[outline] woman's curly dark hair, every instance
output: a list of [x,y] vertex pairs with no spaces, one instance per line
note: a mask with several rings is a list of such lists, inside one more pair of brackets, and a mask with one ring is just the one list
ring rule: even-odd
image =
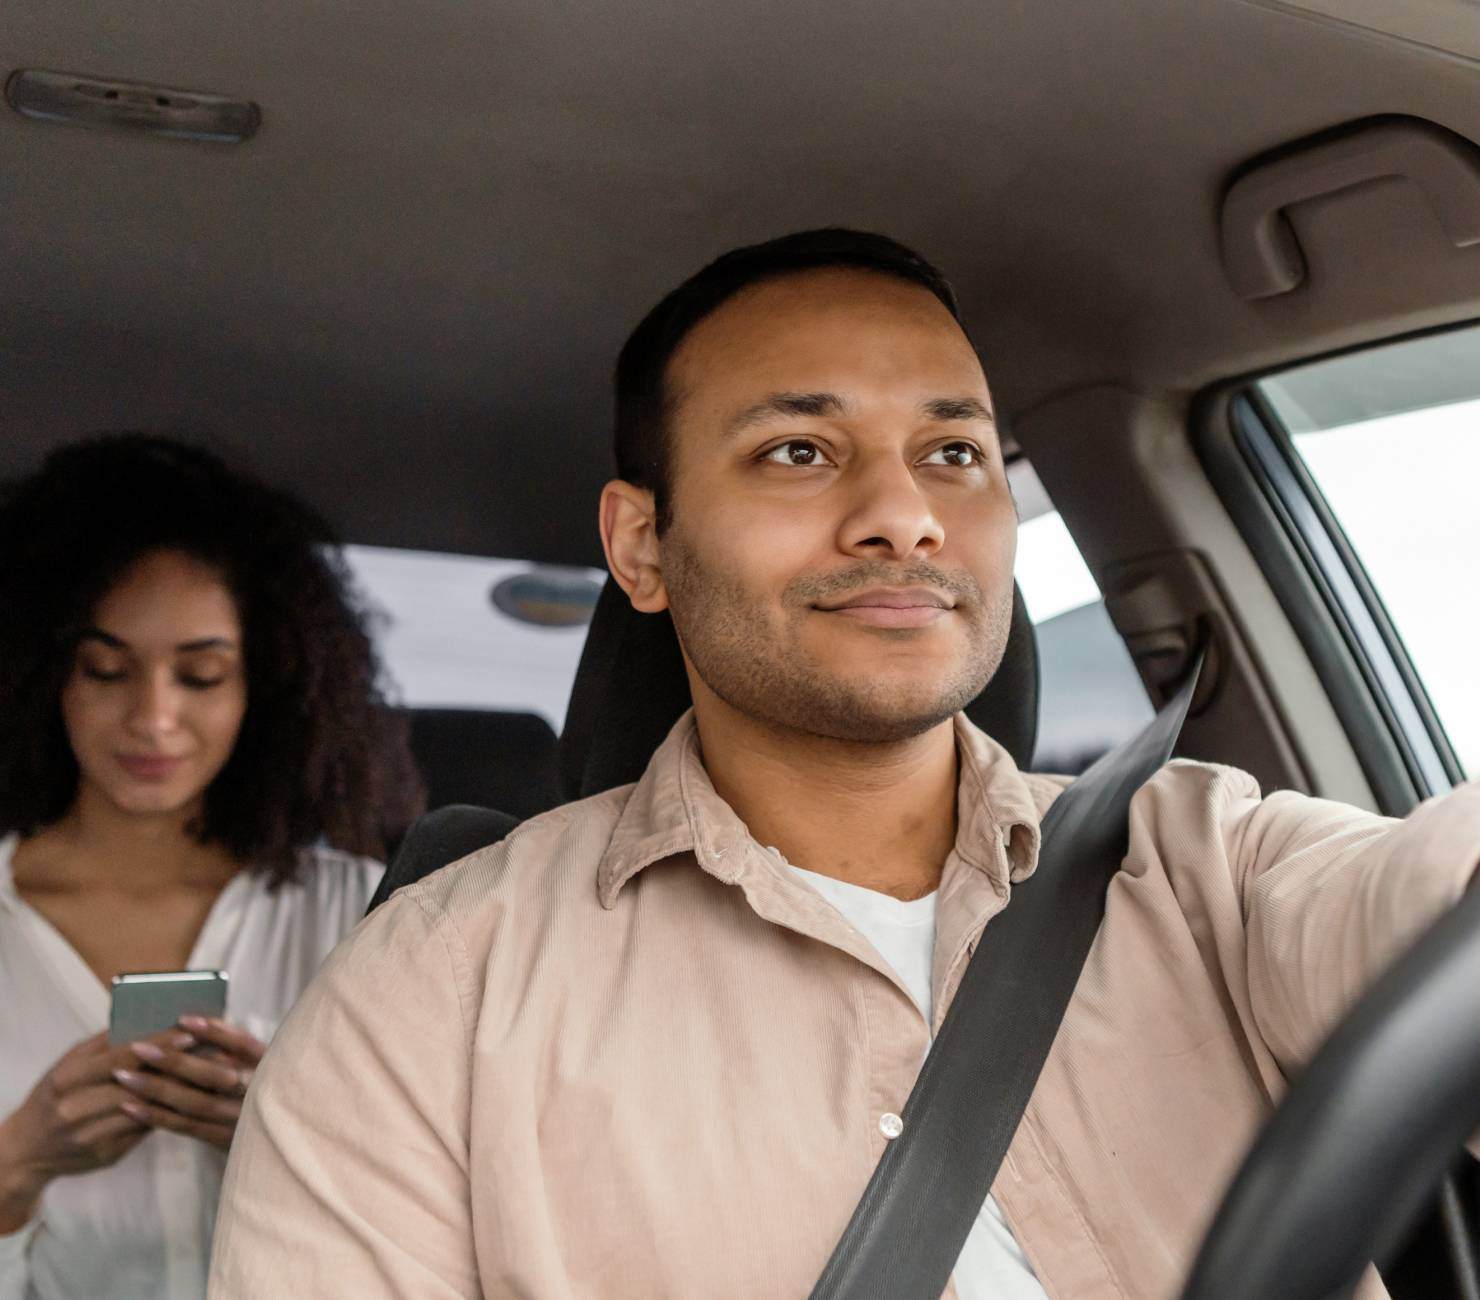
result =
[[321,840],[352,853],[380,858],[421,808],[422,790],[408,749],[405,721],[388,707],[367,623],[336,539],[323,520],[299,500],[231,470],[211,452],[163,437],[123,434],[90,439],[55,451],[35,475],[11,484],[0,497],[0,832],[31,833],[63,817],[75,800],[79,772],[62,721],[60,699],[79,640],[99,602],[140,557],[163,550],[182,552],[216,569],[235,598],[243,630],[248,705],[233,753],[206,792],[198,834],[279,883],[297,878],[306,848]]

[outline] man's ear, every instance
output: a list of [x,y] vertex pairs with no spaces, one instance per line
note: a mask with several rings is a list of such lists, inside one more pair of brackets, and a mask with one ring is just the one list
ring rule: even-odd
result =
[[666,589],[663,579],[655,520],[655,507],[652,493],[622,480],[613,480],[604,487],[600,498],[599,518],[601,537],[609,569],[615,580],[628,596],[635,610],[645,613],[657,613],[669,607]]

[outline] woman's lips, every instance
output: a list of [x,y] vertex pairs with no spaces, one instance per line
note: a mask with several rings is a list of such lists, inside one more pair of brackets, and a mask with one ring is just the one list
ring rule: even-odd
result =
[[184,757],[155,756],[151,755],[118,755],[118,763],[135,779],[148,782],[158,782],[166,780],[175,773],[184,761]]

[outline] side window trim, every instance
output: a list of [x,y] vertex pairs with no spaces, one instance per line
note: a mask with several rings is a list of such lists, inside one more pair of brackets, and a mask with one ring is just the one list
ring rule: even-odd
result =
[[[1236,392],[1226,407],[1232,444],[1265,509],[1238,508],[1236,493],[1223,495],[1302,638],[1386,812],[1402,816],[1419,800],[1446,790],[1462,778],[1460,765],[1419,678],[1375,590],[1282,425],[1257,390],[1245,387]],[[1256,545],[1257,535],[1273,526],[1282,535],[1283,546]],[[1278,566],[1295,559],[1302,574],[1284,575]],[[1220,489],[1228,488],[1229,465],[1213,476]],[[1345,654],[1334,653],[1333,635]]]

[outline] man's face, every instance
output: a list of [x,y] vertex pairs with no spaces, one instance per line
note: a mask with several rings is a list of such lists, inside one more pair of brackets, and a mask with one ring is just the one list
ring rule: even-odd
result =
[[669,365],[672,522],[658,543],[663,586],[690,667],[696,698],[706,689],[738,711],[773,725],[837,739],[880,742],[920,735],[960,710],[979,693],[1001,661],[1010,625],[1016,522],[982,369],[963,332],[938,300],[922,287],[868,272],[826,269],[754,286],[727,302],[687,337]]

